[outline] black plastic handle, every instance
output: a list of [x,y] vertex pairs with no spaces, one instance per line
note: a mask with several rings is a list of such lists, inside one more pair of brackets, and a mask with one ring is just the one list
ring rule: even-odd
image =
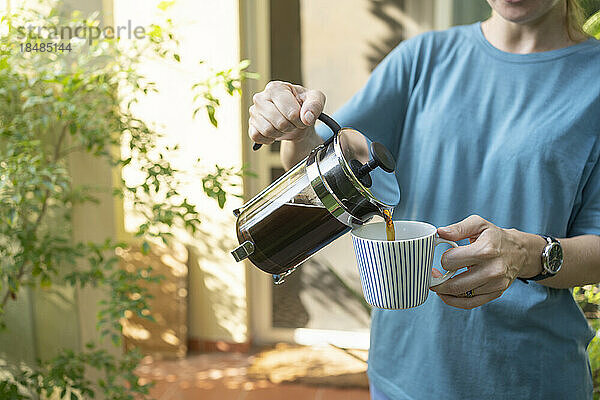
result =
[[[318,117],[318,119],[322,121],[324,123],[333,131],[334,135],[329,139],[325,142],[325,144],[329,144],[333,138],[333,136],[337,135],[341,129],[341,126],[332,118],[326,114],[325,113],[321,113]],[[259,150],[262,146],[262,144],[257,143],[253,143],[253,151],[255,151]]]

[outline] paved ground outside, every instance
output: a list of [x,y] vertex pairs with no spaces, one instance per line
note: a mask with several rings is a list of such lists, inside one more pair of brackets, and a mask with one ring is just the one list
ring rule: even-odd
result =
[[257,380],[249,378],[246,373],[248,368],[252,361],[253,354],[218,353],[190,355],[186,359],[177,361],[157,361],[147,356],[137,370],[142,380],[154,380],[156,383],[150,394],[157,400],[337,400],[369,400],[368,390],[362,389],[345,389],[292,384],[274,384],[266,380]]

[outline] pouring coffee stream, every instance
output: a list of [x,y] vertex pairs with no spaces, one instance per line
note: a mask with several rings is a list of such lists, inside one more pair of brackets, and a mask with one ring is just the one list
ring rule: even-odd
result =
[[[376,215],[384,216],[384,210],[390,210],[399,203],[400,193],[394,173],[396,163],[392,155],[382,144],[374,142],[370,144],[364,135],[352,128],[342,128],[329,116],[322,114],[318,117],[333,131],[333,136],[317,147],[303,160],[233,213],[237,216],[236,227],[239,245],[232,253],[237,262],[247,258],[257,267],[273,276],[275,283],[280,283],[304,261],[325,246],[349,231],[352,227],[363,224]],[[261,147],[256,143],[254,149]]]
[[382,211],[383,217],[385,221],[386,233],[386,237],[388,241],[394,241],[395,239],[395,230],[393,221],[392,217],[392,213],[393,211],[389,209],[387,209]]

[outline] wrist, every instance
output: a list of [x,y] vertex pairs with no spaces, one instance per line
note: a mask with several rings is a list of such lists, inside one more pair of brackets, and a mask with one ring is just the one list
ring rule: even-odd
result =
[[317,133],[314,125],[306,128],[305,129],[302,135],[290,140],[293,143],[299,144],[306,145],[312,149],[324,141],[320,137]]
[[283,140],[281,143],[281,147],[280,154],[282,163],[285,169],[288,170],[307,156],[315,147],[324,142],[316,132],[314,126],[312,126],[307,128],[304,134],[293,140]]
[[523,262],[518,277],[521,278],[531,278],[541,273],[543,269],[541,261],[541,255],[543,250],[547,243],[545,239],[538,235],[520,232],[521,236],[520,242],[523,255]]

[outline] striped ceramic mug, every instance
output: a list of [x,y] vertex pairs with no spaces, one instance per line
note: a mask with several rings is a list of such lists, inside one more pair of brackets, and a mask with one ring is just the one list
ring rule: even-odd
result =
[[454,273],[449,271],[442,277],[435,277],[431,276],[435,245],[443,243],[449,244],[454,247],[458,247],[457,243],[437,237],[435,226],[423,222],[409,221],[394,221],[394,225],[396,237],[394,241],[386,241],[385,223],[373,223],[354,228],[352,232],[352,239],[357,261],[362,288],[366,301],[375,307],[387,309],[404,309],[418,306],[425,302],[430,287],[438,285],[449,279]]

